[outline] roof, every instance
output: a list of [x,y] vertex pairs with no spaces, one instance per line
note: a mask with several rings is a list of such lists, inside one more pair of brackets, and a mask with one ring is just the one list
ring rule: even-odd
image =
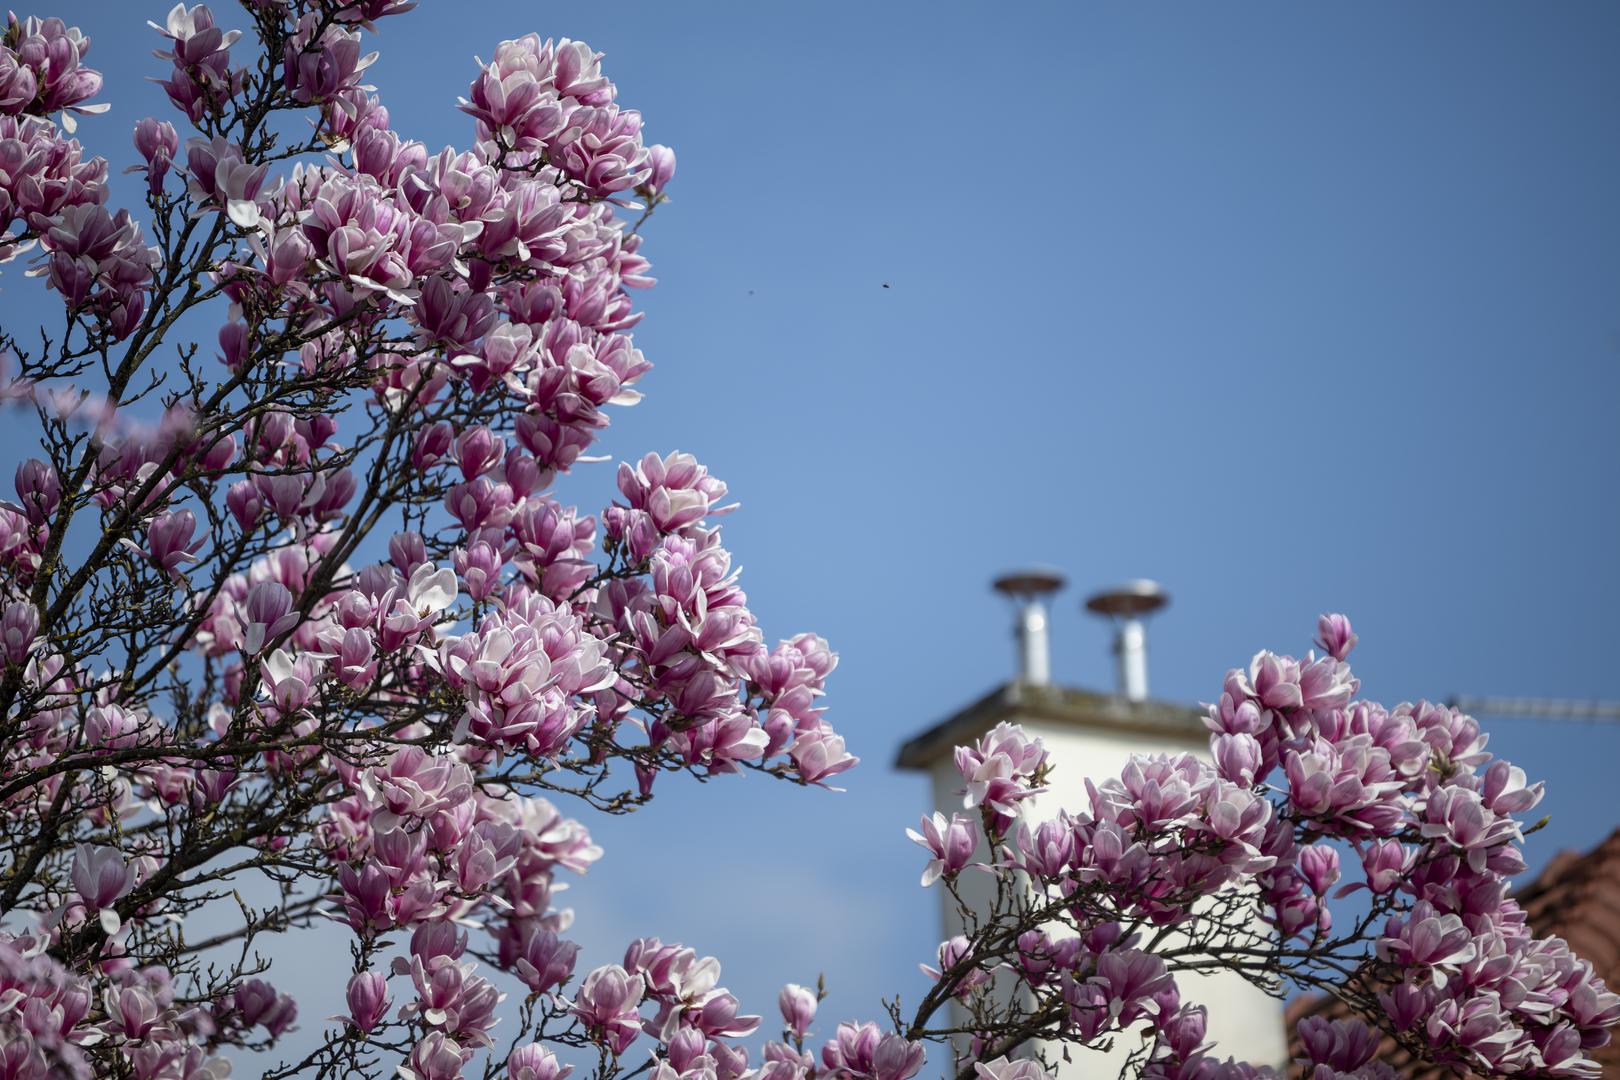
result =
[[1133,702],[1121,696],[1080,689],[1013,681],[1005,684],[904,743],[895,762],[899,768],[924,770],[962,744],[1006,720],[1031,720],[1075,728],[1112,730],[1186,741],[1190,747],[1207,747],[1209,731],[1203,724],[1204,711],[1189,706],[1153,700]]
[[[1565,850],[1554,856],[1535,879],[1513,894],[1527,914],[1528,924],[1538,935],[1563,937],[1577,956],[1588,961],[1611,988],[1620,986],[1620,828],[1585,854]],[[1393,1066],[1400,1076],[1414,1080],[1438,1080],[1449,1077],[1474,1077],[1414,1061],[1409,1054],[1386,1038],[1379,1059]],[[1290,1001],[1287,1014],[1291,1053],[1301,1051],[1293,1033],[1296,1020],[1313,1014],[1339,1019],[1349,1015],[1348,1008],[1334,998],[1315,996]],[[1592,1053],[1604,1076],[1620,1076],[1620,1041],[1613,1041]]]

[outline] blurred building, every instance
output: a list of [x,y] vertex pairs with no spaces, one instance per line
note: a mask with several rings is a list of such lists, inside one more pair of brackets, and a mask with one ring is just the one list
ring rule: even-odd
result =
[[[1044,742],[1055,768],[1049,792],[1024,803],[1024,817],[1033,824],[1054,816],[1061,809],[1088,809],[1085,779],[1117,775],[1132,755],[1192,753],[1207,759],[1209,744],[1200,709],[1151,699],[1148,694],[1145,619],[1168,601],[1162,589],[1150,582],[1133,582],[1090,598],[1088,609],[1115,620],[1119,684],[1112,693],[1051,685],[1046,601],[1062,584],[1062,576],[1041,569],[1003,577],[995,585],[1017,604],[1018,671],[1013,679],[903,744],[898,757],[898,767],[928,773],[932,782],[932,810],[960,810],[963,783],[953,763],[953,747],[974,740],[1000,722],[1017,723]],[[1208,1007],[1208,1036],[1217,1042],[1220,1054],[1259,1064],[1283,1065],[1287,1055],[1282,1003],[1234,972],[1178,975],[1183,1000]],[[1059,1066],[1062,1080],[1116,1075],[1133,1041],[1122,1039],[1111,1053],[1069,1051],[1073,1061]],[[964,873],[958,884],[969,904],[990,906],[991,875]],[[962,932],[961,920],[948,892],[936,886],[942,913],[942,940]]]

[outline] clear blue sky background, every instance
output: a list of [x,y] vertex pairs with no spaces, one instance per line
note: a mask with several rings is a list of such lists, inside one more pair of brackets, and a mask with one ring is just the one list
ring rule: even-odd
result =
[[[890,769],[896,745],[1009,674],[1008,613],[986,587],[995,571],[1032,560],[1058,564],[1078,583],[1055,613],[1055,669],[1064,683],[1108,686],[1107,628],[1078,613],[1079,592],[1126,576],[1156,576],[1176,597],[1152,628],[1154,690],[1174,700],[1208,700],[1257,647],[1304,650],[1319,610],[1348,610],[1363,638],[1356,665],[1370,695],[1387,701],[1467,693],[1620,699],[1616,665],[1620,355],[1620,7],[1604,3],[1127,4],[550,4],[427,0],[417,13],[384,23],[374,80],[406,136],[465,146],[471,124],[453,105],[496,42],[529,31],[586,39],[681,167],[648,244],[660,281],[637,339],[654,363],[645,403],[614,421],[607,452],[690,449],[729,483],[745,505],[725,526],[752,601],[772,637],[817,629],[842,652],[829,714],[865,761],[841,796],[746,781],[667,786],[650,812],[593,826],[609,854],[572,893],[589,964],[616,960],[627,938],[652,932],[721,956],[729,985],[768,1012],[778,983],[829,974],[828,1018],[875,1014],[880,993],[915,992],[936,939],[936,901],[915,888],[921,855],[901,833],[925,807],[925,783]],[[1552,825],[1530,844],[1533,865],[1563,846],[1589,847],[1620,823],[1620,728],[1498,721],[1491,747],[1548,781]],[[91,144],[127,165],[129,127],[156,105],[144,18],[162,18],[164,3],[104,0],[53,5],[92,35],[114,110],[81,126]],[[595,466],[562,492],[585,507],[612,496],[611,466]],[[0,320],[22,320],[38,294],[7,267]]]

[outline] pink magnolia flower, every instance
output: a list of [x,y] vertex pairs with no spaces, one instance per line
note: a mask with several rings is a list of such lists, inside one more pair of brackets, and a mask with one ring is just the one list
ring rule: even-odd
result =
[[1010,848],[1012,864],[1035,878],[1060,878],[1068,871],[1075,855],[1075,839],[1071,821],[1064,814],[1059,817],[1041,822],[1032,829],[1027,822],[1019,822],[1015,829]]
[[1339,661],[1344,661],[1358,640],[1357,635],[1353,632],[1349,618],[1342,614],[1324,614],[1319,617],[1317,642],[1328,655]]
[[512,1080],[564,1080],[573,1070],[572,1066],[561,1065],[551,1051],[537,1044],[515,1047],[508,1056],[506,1062],[507,1076]]
[[80,204],[64,207],[47,228],[41,242],[49,253],[48,282],[72,308],[98,319],[117,340],[128,337],[142,319],[157,251],[142,244],[142,230],[124,209],[112,214],[99,205]]
[[[1383,895],[1398,887],[1404,879],[1412,860],[1406,848],[1396,840],[1390,839],[1370,844],[1361,851],[1361,858],[1366,880],[1364,886],[1377,895]],[[1358,886],[1350,886],[1351,891]]]
[[797,775],[807,783],[817,784],[856,765],[860,759],[846,752],[843,738],[829,729],[817,728],[799,735],[790,748],[790,753]]
[[957,972],[951,976],[954,982],[951,994],[965,1000],[974,988],[986,985],[990,982],[991,974],[973,958],[971,944],[964,935],[957,935],[938,945],[938,968],[919,964],[920,970],[932,980],[938,982],[965,960],[970,962],[965,971]]
[[12,13],[5,29],[4,65],[0,67],[0,112],[30,112],[43,117],[60,112],[63,128],[70,133],[75,129],[74,114],[99,114],[111,107],[106,103],[91,105],[82,103],[102,90],[102,74],[81,64],[91,45],[90,38],[56,17],[19,19]]
[[1042,1068],[1037,1061],[1025,1058],[1013,1060],[1003,1056],[987,1062],[978,1062],[973,1066],[980,1080],[1054,1080],[1053,1075]]
[[1017,938],[1017,950],[1013,962],[1020,975],[1032,986],[1043,986],[1056,979],[1060,972],[1070,970],[1077,966],[1084,944],[1078,937],[1061,937],[1054,940],[1046,931],[1037,929],[1024,932]]
[[1510,817],[1496,813],[1485,806],[1478,792],[1459,786],[1441,786],[1429,795],[1424,811],[1421,833],[1426,839],[1443,841],[1459,852],[1476,872],[1483,869],[1492,849],[1518,840],[1521,834],[1519,827]]
[[231,69],[229,49],[241,37],[238,31],[221,31],[214,23],[211,11],[203,3],[188,9],[178,2],[168,14],[165,26],[148,23],[171,42],[169,49],[156,55],[171,60],[173,68],[169,78],[161,83],[173,104],[195,122],[210,113],[219,111],[242,85],[242,73]]
[[800,985],[790,983],[783,986],[779,993],[778,1004],[786,1029],[801,1038],[807,1034],[810,1025],[815,1017],[819,1000],[814,991]]
[[207,5],[199,4],[189,9],[178,3],[168,14],[165,26],[161,27],[154,23],[147,23],[171,41],[171,56],[176,62],[189,66],[201,64],[222,49],[228,49],[241,35],[239,31],[222,31],[214,25],[212,14]]
[[869,1022],[857,1025],[851,1021],[839,1025],[833,1038],[824,1045],[821,1054],[823,1064],[828,1071],[841,1078],[866,1077],[871,1075],[873,1058],[883,1034],[875,1023]]
[[6,605],[0,619],[0,655],[8,664],[19,665],[24,663],[33,650],[39,627],[38,610],[29,601],[19,600]]
[[524,928],[521,949],[512,966],[519,979],[533,992],[541,993],[561,988],[572,976],[579,945],[559,939],[555,933],[536,924],[530,924]]
[[1264,753],[1260,742],[1252,735],[1245,732],[1217,733],[1211,736],[1211,746],[1219,774],[1225,779],[1245,785],[1251,785],[1261,778],[1261,770],[1264,760]]
[[1040,739],[1028,737],[1021,727],[1003,722],[980,738],[973,747],[957,747],[955,757],[956,768],[966,782],[964,806],[970,809],[983,805],[1008,818],[1016,812],[1016,804],[1039,793],[1043,789],[1034,785],[1044,769],[1047,753]]
[[646,455],[635,468],[621,463],[618,474],[618,485],[631,509],[646,513],[654,526],[660,533],[670,533],[734,509],[735,505],[717,506],[727,493],[727,485],[709,474],[691,455],[677,452],[663,457],[655,454]]
[[349,981],[345,996],[350,1011],[344,1019],[362,1033],[370,1033],[386,1015],[391,1005],[391,1000],[388,993],[386,976],[380,973],[367,971],[356,974]]
[[879,1043],[873,1058],[872,1080],[907,1080],[920,1070],[926,1055],[924,1046],[920,1043],[908,1041],[898,1034],[887,1034]]
[[116,848],[79,844],[75,851],[71,874],[73,885],[87,909],[98,912],[102,927],[110,935],[116,933],[120,925],[120,918],[111,906],[132,889],[135,882],[135,869]]
[[235,1011],[237,1019],[246,1027],[262,1027],[275,1039],[291,1027],[296,1018],[297,1008],[292,998],[277,991],[267,983],[258,979],[249,979],[237,986],[228,996],[228,1002],[220,1006],[220,1011]]
[[55,469],[48,463],[31,457],[19,465],[15,473],[14,486],[25,515],[32,525],[43,525],[56,510],[60,500],[61,484]]
[[441,1031],[433,1030],[414,1046],[405,1064],[399,1066],[398,1073],[407,1080],[460,1080],[463,1067],[475,1056],[471,1048],[464,1049],[457,1041]]
[[178,151],[178,136],[172,124],[148,117],[138,121],[133,133],[133,141],[136,149],[144,161],[144,165],[132,166],[128,171],[145,171],[149,193],[155,195],[162,191],[164,180]]
[[622,111],[613,103],[596,107],[564,107],[563,128],[548,143],[554,159],[566,175],[594,194],[604,196],[637,187],[651,175],[647,148],[642,144],[640,114],[634,110]]
[[1377,943],[1378,954],[1382,959],[1408,967],[1427,969],[1435,985],[1443,988],[1447,979],[1446,970],[1474,958],[1477,947],[1468,928],[1457,914],[1439,912],[1427,901],[1419,901],[1408,914],[1392,916]]
[[314,11],[303,16],[293,34],[288,38],[283,61],[283,83],[295,100],[305,103],[324,102],[353,91],[374,89],[360,84],[361,73],[377,59],[377,52],[361,55],[360,34],[335,25],[321,26],[321,19]]
[[285,586],[277,582],[261,582],[250,589],[246,600],[242,652],[247,655],[257,655],[267,642],[275,639],[295,626],[299,617],[292,607],[292,594]]
[[[472,85],[469,99],[462,99],[461,108],[479,120],[492,137],[521,151],[537,149],[560,130],[563,117],[560,97],[552,87],[546,86],[537,63],[522,54],[522,42],[506,42],[497,50],[494,61]],[[523,42],[538,40],[532,36]]]
[[674,151],[666,146],[655,144],[647,148],[647,161],[650,172],[643,183],[646,189],[655,196],[665,191],[673,177],[676,166],[676,156]]
[[1340,861],[1338,851],[1331,847],[1318,844],[1301,848],[1297,858],[1299,870],[1313,892],[1324,897],[1340,876]]
[[1378,1051],[1382,1034],[1359,1020],[1330,1020],[1320,1017],[1306,1016],[1297,1023],[1296,1031],[1307,1061],[1314,1066],[1324,1066],[1342,1073],[1353,1073],[1372,1060]]
[[615,1055],[621,1055],[641,1032],[641,1022],[638,1009],[646,988],[643,978],[639,975],[632,975],[616,964],[593,969],[586,977],[577,994],[572,1011],[585,1025],[594,1039]]
[[148,550],[144,553],[156,565],[171,577],[180,577],[179,567],[186,562],[195,561],[203,540],[193,537],[196,527],[195,517],[189,509],[158,514],[147,526]]
[[1128,1027],[1144,1016],[1165,1019],[1180,1006],[1174,981],[1161,957],[1134,949],[1115,948],[1098,957],[1095,974],[1083,982],[1064,977],[1063,997],[1070,1005],[1069,1020],[1082,1035],[1089,1038],[1111,1029]]
[[842,1080],[905,1080],[919,1072],[926,1053],[921,1044],[910,1042],[897,1034],[882,1034],[875,1024],[869,1022],[859,1026],[849,1023],[839,1025],[836,1037],[825,1045],[821,1053],[823,1063],[831,1075]]
[[261,218],[260,198],[268,172],[268,164],[251,165],[244,160],[241,149],[218,135],[211,140],[192,138],[187,144],[188,191],[198,206],[212,203],[224,209],[231,222],[245,229],[256,228]]
[[942,877],[950,877],[969,864],[978,846],[978,837],[971,820],[953,813],[948,822],[942,813],[937,812],[921,819],[922,833],[909,829],[905,832],[912,841],[928,850],[932,856],[922,874],[921,885],[926,888]]

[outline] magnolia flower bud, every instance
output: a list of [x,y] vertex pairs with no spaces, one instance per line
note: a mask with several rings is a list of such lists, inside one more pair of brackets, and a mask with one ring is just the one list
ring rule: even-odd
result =
[[346,993],[346,999],[349,1009],[348,1022],[363,1033],[369,1033],[386,1015],[391,1004],[385,975],[375,972],[361,972],[350,979]]
[[419,429],[415,441],[412,459],[413,466],[419,470],[426,470],[439,462],[449,450],[454,439],[454,430],[448,422],[440,421]]
[[425,542],[421,534],[417,532],[395,533],[388,542],[390,560],[400,572],[408,577],[420,566],[427,562],[427,556]]
[[249,655],[257,654],[267,642],[274,639],[295,625],[298,617],[292,609],[292,595],[286,587],[277,582],[262,582],[253,586],[248,595],[244,610],[245,622],[243,652]]
[[676,166],[676,155],[672,149],[659,143],[647,147],[648,161],[650,173],[643,183],[647,190],[654,194],[661,194],[667,187],[674,174]]
[[469,595],[474,601],[481,601],[493,594],[500,585],[500,576],[503,564],[501,553],[491,544],[480,541],[464,549],[458,549],[452,553],[453,565],[465,584]]
[[1317,642],[1327,654],[1340,661],[1344,660],[1357,642],[1357,635],[1353,632],[1349,618],[1342,614],[1324,614],[1319,617]]
[[71,871],[71,880],[85,906],[93,911],[99,911],[102,927],[108,935],[116,933],[121,921],[111,906],[134,886],[135,869],[126,862],[118,850],[112,847],[81,844],[76,849]]
[[1232,783],[1249,786],[1254,783],[1263,758],[1262,749],[1257,739],[1246,733],[1218,734],[1211,740],[1213,753],[1219,775]]
[[561,987],[572,975],[578,950],[577,944],[559,939],[555,933],[537,926],[530,926],[524,935],[521,952],[513,965],[514,972],[532,992],[541,993]]
[[791,983],[785,985],[779,993],[778,1003],[786,1028],[800,1038],[805,1036],[817,1012],[818,998],[815,992],[800,985]]
[[486,426],[480,425],[465,430],[455,441],[455,458],[465,479],[470,481],[484,474],[499,465],[506,449],[504,441]]
[[190,510],[166,511],[154,517],[147,527],[148,557],[166,573],[177,577],[180,564],[196,559],[196,549],[201,543],[194,543],[192,538],[196,527],[196,518]]
[[504,462],[503,473],[507,485],[512,489],[515,496],[526,497],[537,491],[550,482],[548,476],[532,456],[519,452],[508,453]]
[[220,360],[231,372],[240,372],[250,353],[247,324],[239,321],[226,322],[218,333],[218,341],[221,349]]
[[233,434],[222,438],[215,438],[205,449],[198,463],[206,472],[216,474],[227,468],[236,457],[238,450],[237,436]]
[[1367,888],[1376,895],[1386,894],[1399,885],[1406,871],[1408,860],[1408,852],[1398,840],[1390,839],[1369,845],[1362,851],[1361,856]]
[[0,654],[8,664],[20,665],[27,659],[33,648],[39,629],[38,611],[33,604],[26,601],[14,601],[6,606],[0,620]]
[[21,463],[16,470],[14,485],[24,512],[32,525],[43,525],[58,506],[61,490],[60,481],[55,469],[49,464],[39,459],[31,458]]
[[264,503],[254,482],[250,480],[242,480],[235,483],[227,490],[226,499],[227,508],[243,531],[251,528],[263,513]]
[[160,160],[166,170],[168,162],[177,153],[179,144],[175,128],[167,121],[160,122],[150,116],[139,120],[133,131],[133,142],[137,151],[150,167],[155,167]]
[[278,1037],[290,1027],[296,1018],[297,1008],[292,998],[285,994],[278,993],[270,984],[258,979],[251,979],[244,982],[232,992],[231,997],[243,1023],[248,1026],[261,1026],[273,1037]]
[[1313,892],[1323,897],[1340,878],[1340,861],[1338,851],[1329,846],[1317,844],[1301,848],[1297,858],[1298,870]]

